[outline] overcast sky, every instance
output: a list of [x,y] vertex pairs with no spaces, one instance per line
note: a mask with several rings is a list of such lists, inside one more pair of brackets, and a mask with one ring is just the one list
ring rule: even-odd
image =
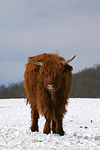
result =
[[59,50],[59,55],[63,56],[66,60],[72,57],[76,54],[77,56],[75,60],[69,64],[74,67],[73,74],[85,68],[91,67],[96,64],[100,64],[100,0],[0,0],[0,85],[3,84],[15,83],[23,80],[24,78],[25,65],[27,62],[27,58],[30,56],[38,55],[38,54],[47,52],[48,53],[54,53]]

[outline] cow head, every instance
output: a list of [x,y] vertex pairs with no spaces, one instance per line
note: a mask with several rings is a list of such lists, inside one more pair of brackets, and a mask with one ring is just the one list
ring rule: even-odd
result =
[[66,72],[67,74],[67,72],[72,70],[72,67],[69,65],[67,64],[70,62],[77,56],[75,55],[74,57],[68,60],[64,61],[57,61],[49,59],[46,61],[42,63],[43,62],[39,62],[32,60],[34,59],[29,58],[30,61],[34,64],[38,66],[39,70],[39,78],[37,79],[43,80],[44,85],[45,89],[49,91],[49,92],[53,92],[57,91],[58,88],[59,90],[63,76],[63,74],[64,76]]

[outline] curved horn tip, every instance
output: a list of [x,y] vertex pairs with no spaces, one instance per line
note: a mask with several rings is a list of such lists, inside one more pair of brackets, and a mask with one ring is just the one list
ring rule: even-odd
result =
[[28,57],[28,61],[34,62],[33,61],[31,58],[32,57]]
[[40,66],[42,66],[42,64],[43,63],[32,60],[29,56],[28,59],[29,60],[34,64]]
[[75,56],[70,59],[63,62],[63,65],[65,65],[72,61],[76,56],[77,55],[73,55]]
[[77,56],[75,55],[74,55],[73,59]]

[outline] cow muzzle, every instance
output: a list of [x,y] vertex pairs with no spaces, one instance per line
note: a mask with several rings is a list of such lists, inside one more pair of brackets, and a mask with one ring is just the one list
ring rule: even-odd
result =
[[54,92],[56,90],[56,86],[53,84],[49,84],[48,83],[47,88],[49,92]]

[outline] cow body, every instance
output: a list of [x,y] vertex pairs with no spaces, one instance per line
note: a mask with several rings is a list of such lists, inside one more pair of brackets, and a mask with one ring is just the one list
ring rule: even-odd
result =
[[[52,132],[55,133],[62,135],[64,135],[64,133],[62,125],[62,120],[64,115],[66,111],[66,106],[68,103],[68,99],[69,93],[71,88],[72,74],[71,72],[72,68],[70,65],[62,63],[66,60],[64,58],[59,56],[55,54],[45,54],[47,53],[43,54],[28,58],[30,59],[28,63],[26,65],[26,69],[24,75],[25,80],[24,81],[24,86],[26,90],[27,98],[27,103],[28,101],[31,107],[31,118],[32,120],[31,131],[38,131],[38,124],[39,112],[45,117],[46,121],[43,133],[49,134],[51,130],[50,122],[51,123],[52,121]],[[39,65],[31,62],[33,61],[42,63]]]

